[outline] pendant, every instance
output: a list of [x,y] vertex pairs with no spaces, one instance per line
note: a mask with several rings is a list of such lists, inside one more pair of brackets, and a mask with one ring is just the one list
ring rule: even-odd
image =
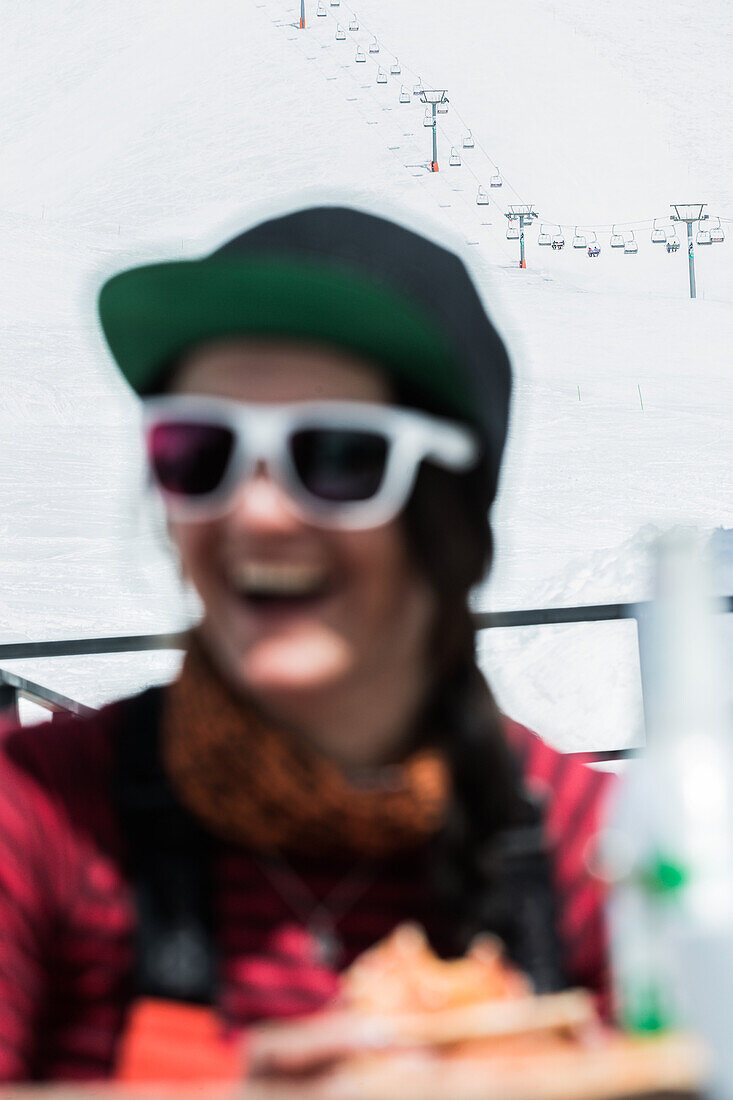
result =
[[333,927],[323,923],[310,924],[310,930],[314,940],[314,955],[317,962],[325,967],[332,968],[336,967],[343,953],[343,946]]

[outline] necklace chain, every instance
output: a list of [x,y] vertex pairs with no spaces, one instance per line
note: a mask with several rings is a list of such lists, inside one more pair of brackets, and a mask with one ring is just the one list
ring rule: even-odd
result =
[[319,899],[304,879],[294,871],[280,853],[260,862],[261,869],[272,886],[292,912],[308,929],[315,941],[318,961],[329,966],[335,966],[343,955],[344,947],[336,928],[341,919],[350,911],[371,885],[375,877],[373,873],[366,873],[364,864],[357,865],[341,878],[323,898]]

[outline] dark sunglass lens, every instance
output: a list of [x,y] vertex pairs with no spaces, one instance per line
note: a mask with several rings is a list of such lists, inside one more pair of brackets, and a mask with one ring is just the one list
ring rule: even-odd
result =
[[188,496],[195,496],[210,493],[220,485],[233,450],[234,440],[232,432],[227,427],[191,422],[162,422],[153,426],[148,435],[148,446],[149,458],[157,480],[164,490],[170,493]]
[[388,448],[386,439],[381,434],[365,431],[326,428],[320,429],[305,429],[294,433],[291,441],[293,461],[302,484],[312,495],[325,501],[346,503],[367,500],[374,496],[379,489],[385,472]]

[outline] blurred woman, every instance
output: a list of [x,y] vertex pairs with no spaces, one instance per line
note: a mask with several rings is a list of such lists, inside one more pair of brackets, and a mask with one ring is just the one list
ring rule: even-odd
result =
[[496,933],[539,992],[577,983],[602,993],[606,978],[600,895],[584,867],[606,782],[500,714],[476,662],[468,592],[485,574],[493,554],[489,510],[495,495],[508,421],[510,370],[507,353],[457,255],[390,220],[345,207],[301,209],[252,227],[206,258],[141,266],[110,279],[100,294],[100,318],[111,350],[126,379],[143,398],[147,455],[183,575],[197,590],[203,610],[176,682],[106,708],[93,718],[13,731],[4,738],[0,782],[0,1073],[4,1079],[100,1077],[112,1074],[132,1006],[144,998],[212,1005],[229,1028],[313,1014],[338,1002],[339,974],[356,956],[408,919],[423,925],[436,952],[462,955],[478,933]]

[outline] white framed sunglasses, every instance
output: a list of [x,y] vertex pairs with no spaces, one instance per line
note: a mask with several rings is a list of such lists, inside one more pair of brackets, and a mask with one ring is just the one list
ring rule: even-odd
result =
[[364,529],[387,523],[402,511],[413,488],[420,463],[425,459],[452,471],[462,472],[476,464],[480,451],[477,436],[466,426],[410,409],[355,401],[321,401],[275,404],[243,403],[228,399],[190,395],[167,395],[145,399],[143,409],[145,442],[151,474],[171,518],[184,522],[209,520],[227,513],[239,488],[264,463],[269,474],[285,491],[295,513],[307,522],[326,527]]

